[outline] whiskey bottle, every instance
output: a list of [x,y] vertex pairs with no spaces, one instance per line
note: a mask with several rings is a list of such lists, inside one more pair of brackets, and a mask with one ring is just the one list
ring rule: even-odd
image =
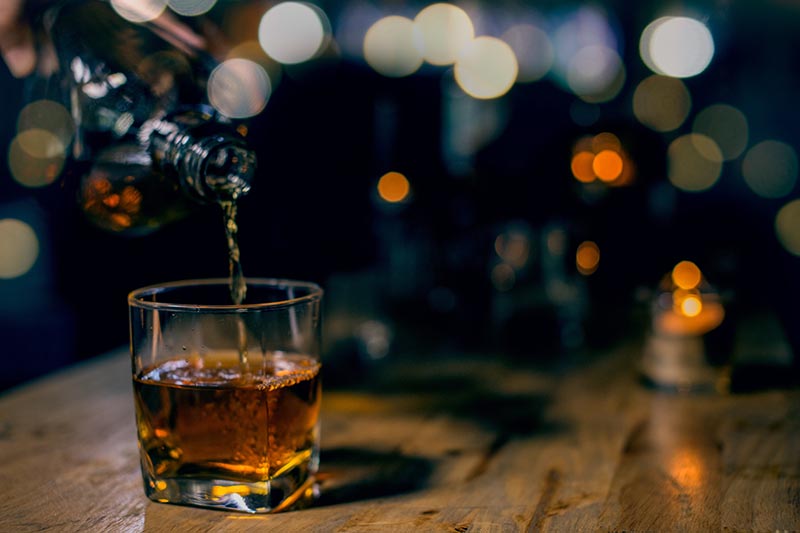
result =
[[132,234],[146,233],[187,214],[196,206],[205,203],[220,203],[233,202],[249,192],[256,164],[255,152],[247,146],[243,137],[229,125],[218,122],[209,110],[195,108],[172,116],[150,119],[140,127],[135,140],[114,143],[98,151],[92,159],[91,169],[82,180],[79,192],[81,207],[92,222],[105,229]]
[[55,48],[62,77],[62,89],[76,126],[71,158],[89,171],[82,177],[78,192],[80,205],[90,220],[101,227],[115,232],[146,233],[186,214],[198,205],[205,203],[231,203],[249,191],[256,164],[255,152],[245,142],[246,127],[227,118],[205,104],[207,80],[216,63],[209,55],[162,27],[132,22],[123,18],[106,2],[94,0],[60,3],[46,14],[45,23]]

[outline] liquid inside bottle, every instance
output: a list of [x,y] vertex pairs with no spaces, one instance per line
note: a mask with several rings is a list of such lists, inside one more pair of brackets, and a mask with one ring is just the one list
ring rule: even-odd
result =
[[[205,89],[209,74],[217,64],[208,54],[148,25],[130,23],[118,15],[105,1],[85,0],[60,4],[48,12],[48,27],[55,44],[77,130],[72,151],[74,159],[91,162],[91,168],[80,186],[80,203],[88,218],[97,225],[113,232],[143,234],[186,215],[198,204],[219,205],[222,211],[229,259],[231,301],[238,305],[246,299],[246,283],[242,271],[237,235],[237,201],[249,192],[256,165],[255,154],[245,141],[242,129],[208,105]],[[247,346],[243,331],[241,345]],[[242,351],[242,361],[246,364],[246,353]]]
[[59,84],[77,127],[71,152],[73,158],[92,167],[80,186],[81,205],[92,222],[113,232],[146,233],[186,214],[199,203],[213,204],[235,200],[248,192],[255,164],[255,157],[236,124],[207,105],[206,85],[210,74],[219,63],[203,50],[188,44],[166,30],[130,22],[119,15],[107,1],[83,0],[79,2],[60,2],[46,12],[45,25],[55,46],[63,82]]

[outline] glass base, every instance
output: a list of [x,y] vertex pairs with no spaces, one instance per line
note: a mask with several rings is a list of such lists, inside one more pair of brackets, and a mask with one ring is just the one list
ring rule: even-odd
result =
[[640,365],[640,374],[644,383],[649,386],[663,391],[700,393],[707,392],[726,393],[729,387],[729,368],[724,365],[713,365],[709,363],[704,339],[700,336],[675,336],[659,334],[651,334],[646,341]]
[[314,475],[305,468],[299,467],[278,478],[261,482],[248,482],[228,480],[182,477],[163,479],[143,473],[146,496],[154,502],[193,506],[249,513],[272,513],[309,506],[318,496],[319,490]]

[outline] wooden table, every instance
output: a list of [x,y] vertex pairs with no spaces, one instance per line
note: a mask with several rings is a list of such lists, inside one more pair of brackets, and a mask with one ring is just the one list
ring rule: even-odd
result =
[[429,357],[395,368],[370,389],[328,390],[324,393],[321,498],[313,508],[280,514],[255,516],[152,503],[143,495],[136,445],[128,355],[120,351],[11,392],[0,398],[0,531],[215,531],[390,532],[623,531],[795,531],[800,529],[800,392],[774,391],[743,395],[669,395],[639,386],[635,370],[636,347],[627,347],[587,360],[566,372],[543,372],[487,357]]

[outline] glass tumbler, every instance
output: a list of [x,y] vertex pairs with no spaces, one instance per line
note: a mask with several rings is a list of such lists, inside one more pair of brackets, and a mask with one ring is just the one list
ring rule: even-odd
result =
[[312,500],[316,490],[314,479],[319,460],[320,358],[320,305],[323,291],[317,284],[295,281],[248,278],[246,304],[232,305],[227,279],[188,280],[147,287],[134,291],[128,296],[134,396],[141,467],[146,495],[153,501],[256,513],[284,510]]

